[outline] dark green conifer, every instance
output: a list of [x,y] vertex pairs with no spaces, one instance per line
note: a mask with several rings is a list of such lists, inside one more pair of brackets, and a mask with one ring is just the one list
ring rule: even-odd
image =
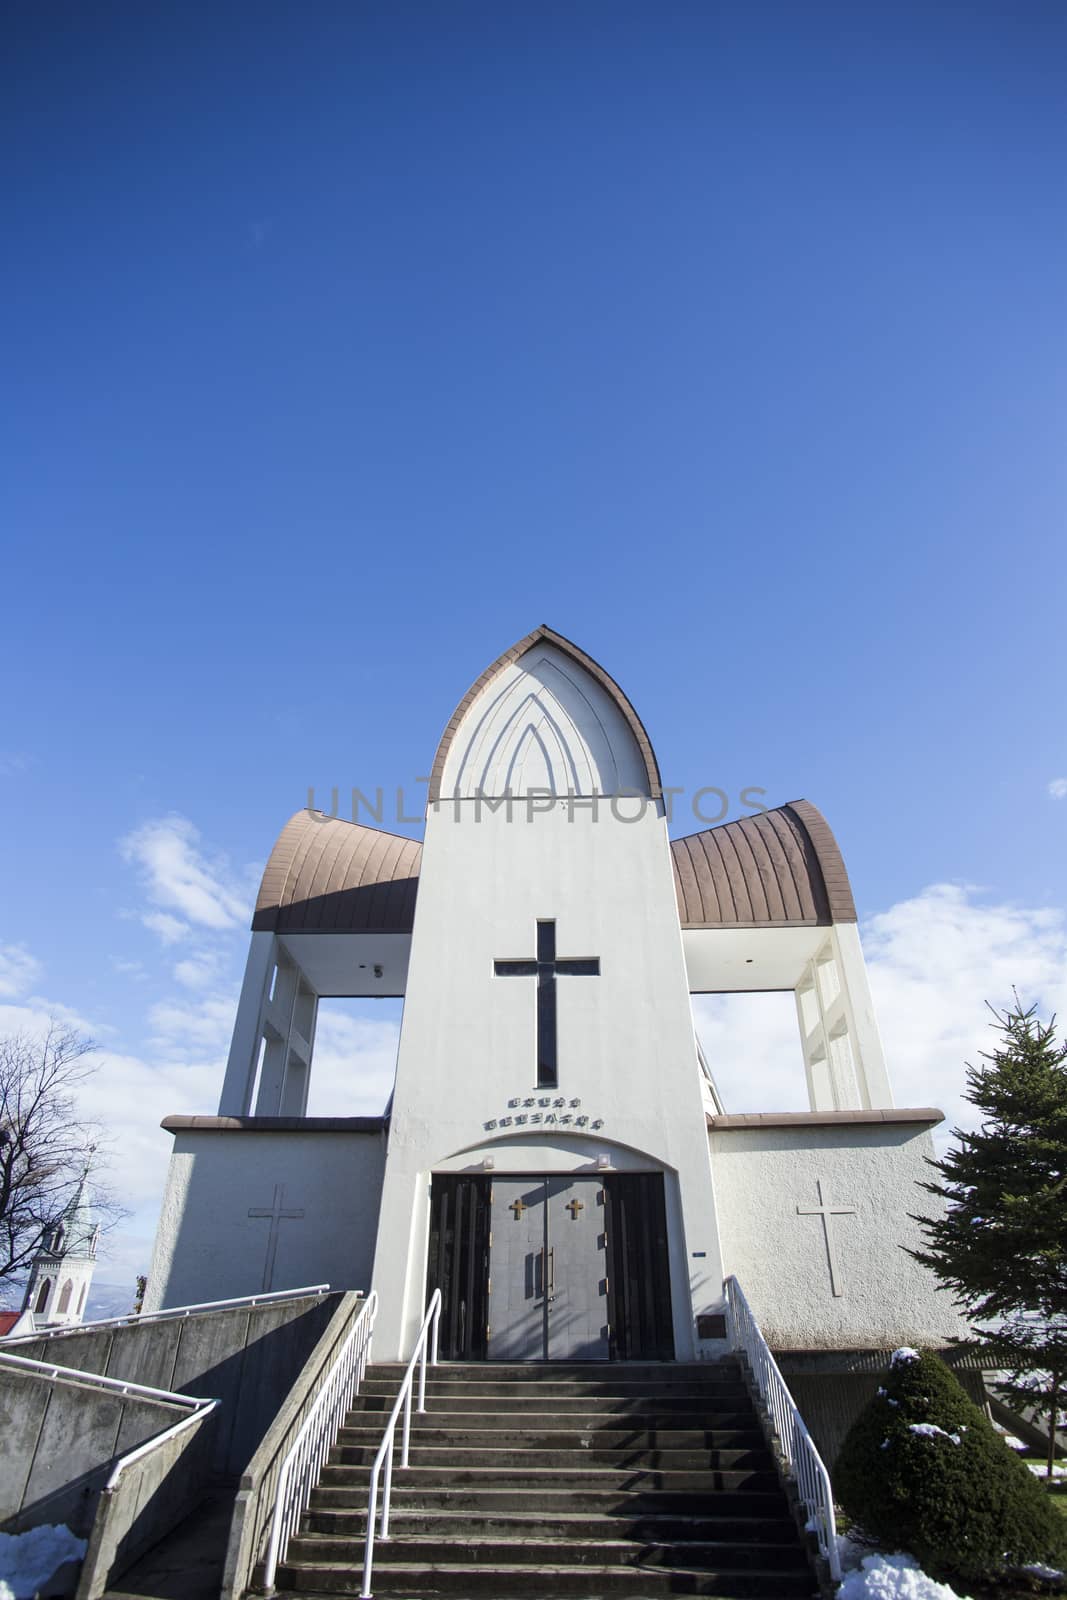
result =
[[834,1467],[835,1495],[852,1520],[885,1551],[907,1550],[933,1577],[968,1580],[996,1575],[1007,1566],[1035,1562],[1059,1563],[1065,1554],[1064,1525],[1041,1484],[1003,1441],[943,1362],[930,1352],[898,1351],[883,1386],[853,1424]]
[[[954,1147],[935,1167],[942,1180],[922,1186],[947,1204],[943,1215],[918,1219],[926,1238],[925,1249],[913,1253],[952,1290],[975,1330],[975,1342],[995,1352],[1007,1376],[1002,1388],[1018,1409],[1033,1408],[1040,1417],[1060,1420],[1067,1397],[1067,1043],[1057,1042],[1054,1018],[1046,1025],[1017,1001],[1007,1014],[994,1013],[1001,1040],[993,1053],[983,1053],[983,1065],[968,1068],[966,1098],[982,1115],[977,1132],[953,1131]],[[1054,1430],[1049,1428],[1049,1476],[1056,1448]]]

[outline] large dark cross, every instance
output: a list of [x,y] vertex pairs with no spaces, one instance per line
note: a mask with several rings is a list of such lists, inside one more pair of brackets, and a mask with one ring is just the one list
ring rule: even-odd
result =
[[536,926],[536,959],[494,959],[494,974],[537,978],[537,1028],[536,1032],[537,1084],[538,1088],[555,1088],[558,1084],[556,975],[600,976],[599,958],[556,958],[556,921],[538,920]]

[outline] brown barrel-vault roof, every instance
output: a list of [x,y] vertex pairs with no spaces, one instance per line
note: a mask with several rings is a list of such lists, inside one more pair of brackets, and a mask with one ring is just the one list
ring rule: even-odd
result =
[[819,811],[805,799],[672,841],[671,848],[680,918],[684,927],[774,926],[813,925],[856,920],[856,911],[843,859],[831,830]]
[[411,933],[422,850],[420,842],[302,808],[288,821],[272,851],[262,879],[252,926],[255,931],[298,932],[372,932]]
[[[855,906],[840,849],[820,812],[804,799],[781,807],[714,827],[671,843],[677,902],[683,928],[803,926],[856,920]],[[265,868],[252,928],[280,932],[411,932],[422,852],[421,842],[304,809],[295,813],[281,833]]]
[[431,771],[428,798],[432,801],[440,799],[444,768],[453,740],[466,713],[480,693],[513,662],[540,642],[549,643],[571,658],[597,681],[614,701],[631,730],[643,760],[651,797],[658,798],[662,795],[661,779],[655,754],[647,733],[634,708],[620,687],[599,664],[569,640],[542,624],[503,653],[481,674],[460,702],[448,723],[440,740]]

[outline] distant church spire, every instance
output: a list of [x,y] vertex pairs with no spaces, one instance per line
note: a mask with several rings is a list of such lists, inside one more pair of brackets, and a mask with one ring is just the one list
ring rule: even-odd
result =
[[23,1312],[31,1316],[34,1330],[47,1327],[76,1325],[83,1320],[90,1284],[95,1268],[100,1225],[92,1205],[88,1180],[95,1151],[95,1145],[89,1151],[75,1191],[54,1226],[45,1231],[33,1261],[23,1304]]

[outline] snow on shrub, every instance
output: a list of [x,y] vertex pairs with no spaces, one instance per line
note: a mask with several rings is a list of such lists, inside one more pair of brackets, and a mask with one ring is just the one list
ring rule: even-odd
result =
[[1045,1560],[1059,1565],[1064,1551],[1064,1526],[1044,1490],[1001,1439],[943,1362],[929,1352],[897,1351],[881,1392],[873,1398],[851,1427],[835,1465],[834,1486],[839,1502],[872,1542],[886,1549],[910,1551],[922,1569],[937,1578],[978,1578],[1002,1573],[1007,1566]]

